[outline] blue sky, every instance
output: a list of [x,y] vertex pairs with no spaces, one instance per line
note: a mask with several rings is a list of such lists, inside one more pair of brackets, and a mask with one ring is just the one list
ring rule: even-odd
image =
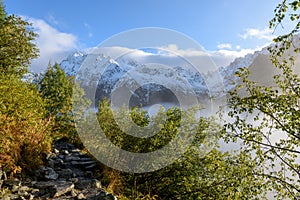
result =
[[[42,49],[41,53],[55,54],[55,50],[59,53],[73,49],[81,49],[96,46],[104,40],[117,33],[135,28],[148,27],[159,27],[171,29],[178,31],[187,35],[195,40],[207,50],[213,52],[222,51],[226,51],[242,55],[249,51],[263,46],[270,42],[273,36],[271,30],[267,30],[268,22],[274,15],[273,10],[281,0],[216,0],[212,1],[190,0],[153,0],[149,1],[143,0],[112,0],[108,1],[92,0],[81,1],[61,0],[16,0],[12,1],[4,0],[7,12],[12,13],[26,17],[31,20],[41,37],[38,42]],[[58,39],[54,42],[56,35]]]

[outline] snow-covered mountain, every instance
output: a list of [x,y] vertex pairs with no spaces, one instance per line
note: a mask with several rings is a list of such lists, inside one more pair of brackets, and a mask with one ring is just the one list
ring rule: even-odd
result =
[[[182,97],[187,101],[193,96],[196,96],[198,100],[208,99],[213,96],[224,95],[224,91],[228,91],[234,88],[236,83],[238,82],[238,78],[234,75],[237,70],[242,67],[250,66],[261,57],[268,58],[269,53],[267,47],[259,51],[236,59],[227,66],[219,68],[217,71],[210,72],[206,74],[202,74],[194,70],[179,66],[171,66],[171,68],[159,68],[151,67],[132,59],[126,60],[114,60],[107,56],[102,54],[92,56],[88,53],[76,52],[72,54],[60,63],[61,67],[65,70],[66,74],[73,76],[74,75],[80,76],[81,82],[86,86],[97,83],[96,99],[97,101],[105,97],[110,98],[112,93],[120,92],[125,96],[131,95],[132,106],[135,106],[140,104],[147,105],[155,103],[159,101],[178,103],[174,95]],[[83,69],[79,67],[89,59],[91,60],[88,68]],[[104,70],[99,72],[99,67]],[[121,98],[119,102],[124,102]]]
[[[65,70],[66,74],[71,76],[76,75],[79,77],[81,83],[85,88],[96,83],[97,84],[96,97],[96,101],[100,100],[106,97],[110,98],[112,93],[118,93],[122,96],[131,95],[130,106],[155,104],[161,101],[168,102],[178,103],[178,101],[185,102],[186,104],[195,103],[197,99],[207,99],[209,94],[208,88],[204,76],[197,71],[192,69],[187,69],[180,66],[169,67],[169,68],[151,65],[151,66],[143,64],[131,59],[114,60],[102,54],[97,55],[93,55],[80,52],[75,52],[60,63],[61,67]],[[118,104],[124,103],[123,99],[117,99],[119,100]],[[181,99],[175,99],[180,96]]]
[[70,55],[64,60],[60,63],[61,68],[65,70],[66,74],[70,76],[75,76],[79,70],[80,67],[87,55],[81,52],[77,51]]
[[252,54],[247,54],[246,56],[237,58],[227,66],[219,68],[219,72],[221,77],[222,77],[223,83],[225,90],[226,91],[232,90],[236,85],[236,84],[238,81],[238,77],[234,75],[240,67],[241,68],[246,67],[250,67],[256,59],[260,56],[267,56],[268,58],[269,54],[268,47],[266,47],[259,51],[256,51]]

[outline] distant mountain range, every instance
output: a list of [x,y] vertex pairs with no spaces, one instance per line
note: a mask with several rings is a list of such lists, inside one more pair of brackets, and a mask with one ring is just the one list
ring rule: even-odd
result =
[[[248,67],[252,73],[251,78],[263,84],[272,84],[272,76],[279,72],[271,63],[269,57],[269,52],[266,47],[261,50],[243,57],[237,58],[226,67],[222,67],[215,71],[211,71],[205,74],[189,68],[178,66],[172,66],[169,68],[149,67],[132,59],[123,59],[117,61],[101,53],[92,55],[90,52],[74,52],[59,64],[68,76],[78,76],[83,87],[88,88],[92,85],[97,85],[95,94],[87,94],[97,102],[105,97],[110,98],[112,94],[117,94],[119,98],[115,98],[114,103],[120,106],[128,101],[130,107],[143,105],[146,106],[163,102],[177,104],[184,102],[186,105],[192,104],[195,99],[201,102],[207,102],[213,97],[218,98],[225,95],[225,92],[234,88],[239,81],[234,74],[239,68]],[[300,55],[296,59],[296,66],[300,65]],[[85,70],[81,69],[83,62],[85,66],[90,65]],[[103,71],[99,73],[99,66]],[[297,72],[300,72],[299,68]]]

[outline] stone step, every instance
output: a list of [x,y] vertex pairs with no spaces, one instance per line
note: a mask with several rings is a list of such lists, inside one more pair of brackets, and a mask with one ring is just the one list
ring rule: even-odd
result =
[[6,194],[0,194],[0,199],[30,199],[65,200],[74,199],[97,200],[116,200],[116,197],[104,191],[101,185],[101,182],[93,177],[93,173],[92,169],[96,166],[97,162],[71,144],[69,144],[64,141],[55,141],[53,152],[45,156],[45,160],[46,166],[41,166],[36,172],[36,176],[31,178],[37,181],[32,181],[22,182],[16,179],[7,179],[4,172],[0,170],[0,188],[2,187],[8,188],[10,192]]

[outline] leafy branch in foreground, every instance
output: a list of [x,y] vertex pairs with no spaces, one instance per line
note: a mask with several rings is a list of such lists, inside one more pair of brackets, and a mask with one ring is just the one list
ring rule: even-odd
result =
[[264,178],[269,187],[269,189],[275,191],[275,196],[279,199],[286,198],[297,199],[300,192],[300,92],[300,80],[295,63],[295,57],[299,51],[299,32],[300,26],[299,22],[300,16],[297,12],[300,6],[299,0],[289,2],[285,0],[275,9],[275,16],[270,22],[270,28],[276,27],[283,22],[286,17],[286,13],[290,12],[289,19],[296,24],[291,32],[287,34],[274,39],[275,45],[269,47],[271,63],[280,71],[273,78],[271,86],[262,85],[254,81],[250,78],[251,71],[245,67],[241,69],[235,74],[241,79],[241,84],[234,90],[230,92],[230,97],[228,101],[228,105],[231,110],[228,114],[233,121],[225,125],[230,134],[227,136],[235,141],[238,139],[243,142],[243,150],[254,153],[254,159],[264,173],[254,173],[258,176]]

